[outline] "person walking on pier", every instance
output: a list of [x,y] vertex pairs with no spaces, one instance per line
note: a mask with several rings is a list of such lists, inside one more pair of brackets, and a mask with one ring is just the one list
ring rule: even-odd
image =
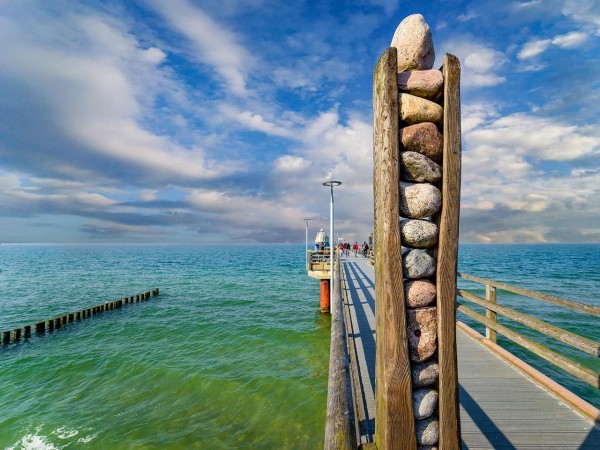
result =
[[356,258],[358,253],[359,247],[359,246],[356,240],[355,243],[353,246],[354,251],[354,255]]

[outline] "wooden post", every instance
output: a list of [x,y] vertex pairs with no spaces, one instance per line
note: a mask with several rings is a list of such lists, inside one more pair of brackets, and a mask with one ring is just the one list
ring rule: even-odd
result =
[[60,329],[62,326],[62,319],[59,317],[58,317],[54,319],[54,328],[56,329]]
[[77,311],[75,314],[75,320],[80,321],[81,319],[81,311]]
[[461,173],[460,82],[460,64],[458,58],[446,53],[443,66],[444,90],[443,151],[442,180],[442,205],[439,218],[439,237],[437,257],[436,282],[437,287],[439,394],[439,450],[452,450],[460,448],[460,429],[456,340],[456,290],[457,258],[459,234],[460,185]]
[[320,279],[320,311],[323,313],[330,313],[330,279]]
[[10,331],[3,331],[2,336],[2,343],[5,345],[10,343]]
[[138,294],[136,294],[136,300],[135,298],[136,302],[136,303],[140,301],[140,295]]
[[51,319],[47,320],[48,331],[51,332],[54,330],[54,319]]
[[[486,285],[486,300],[492,303],[496,303],[496,289],[494,286]],[[495,343],[497,342],[497,332],[491,328],[486,326],[486,338]],[[497,321],[497,313],[486,308],[486,317],[491,320],[495,322]]]
[[379,450],[408,450],[416,448],[416,439],[406,324],[399,224],[399,171],[397,53],[396,48],[387,48],[375,67],[373,89],[374,113],[374,188],[375,256],[376,324],[376,370],[375,377],[376,403],[375,442]]
[[61,323],[62,325],[66,325],[68,321],[68,317],[67,315],[63,315],[61,318]]
[[18,341],[20,340],[21,336],[21,328],[15,328],[13,331],[13,341],[17,342]]
[[34,329],[36,333],[44,333],[45,331],[46,325],[44,321],[39,322],[35,323]]
[[69,313],[68,316],[68,322],[70,323],[74,322],[75,314],[73,313]]
[[24,334],[24,338],[30,338],[31,336],[31,325],[27,325],[23,327]]

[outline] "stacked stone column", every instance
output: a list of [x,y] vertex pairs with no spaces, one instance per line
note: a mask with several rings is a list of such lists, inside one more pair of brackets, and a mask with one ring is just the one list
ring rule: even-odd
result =
[[435,449],[439,439],[438,404],[437,321],[435,273],[437,268],[435,259],[438,239],[437,215],[442,205],[442,196],[438,187],[442,177],[443,137],[441,133],[443,122],[443,77],[441,71],[432,69],[435,57],[431,31],[421,15],[415,14],[404,19],[397,28],[391,44],[398,52],[398,65],[400,169],[399,191],[400,231],[402,247],[402,262],[406,308],[406,317],[415,421],[416,439],[420,449]]

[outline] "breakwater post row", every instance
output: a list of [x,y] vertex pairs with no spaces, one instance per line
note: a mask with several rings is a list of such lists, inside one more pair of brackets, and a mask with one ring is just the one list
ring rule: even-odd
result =
[[[155,288],[150,291],[125,297],[118,300],[107,302],[71,313],[69,313],[42,321],[36,322],[32,325],[26,325],[21,328],[14,328],[12,331],[12,342],[19,342],[22,337],[26,339],[31,337],[32,329],[37,334],[44,334],[46,331],[51,332],[62,328],[68,324],[85,319],[104,312],[122,308],[124,304],[130,304],[142,302],[148,300],[152,296],[159,296],[159,288]],[[11,330],[2,331],[2,344],[6,345],[11,342]]]
[[452,450],[460,448],[460,432],[455,324],[456,279],[460,190],[460,63],[456,57],[446,53],[442,70],[432,70],[435,57],[431,32],[421,15],[408,16],[398,27],[390,47],[382,55],[375,69],[373,90],[374,114],[374,167],[376,327],[376,419],[375,442],[379,450],[429,448]]

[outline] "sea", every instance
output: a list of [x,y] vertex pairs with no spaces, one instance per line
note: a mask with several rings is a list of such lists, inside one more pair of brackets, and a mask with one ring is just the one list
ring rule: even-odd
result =
[[[0,332],[158,288],[161,295],[70,324],[63,329],[0,347],[0,449],[117,449],[124,448],[165,449],[322,449],[326,406],[330,316],[319,313],[319,283],[305,274],[305,244],[217,245],[24,245],[2,244],[0,248]],[[600,306],[600,244],[467,244],[459,246],[459,271]],[[599,320],[499,291],[498,302],[596,340],[600,340]],[[551,375],[598,407],[600,398],[597,390],[540,361],[524,350],[513,349],[534,366],[550,371]],[[553,347],[568,352],[571,358],[599,371],[598,359],[558,344]],[[483,287],[461,280],[458,286],[483,296]],[[500,338],[502,345],[516,347]]]

